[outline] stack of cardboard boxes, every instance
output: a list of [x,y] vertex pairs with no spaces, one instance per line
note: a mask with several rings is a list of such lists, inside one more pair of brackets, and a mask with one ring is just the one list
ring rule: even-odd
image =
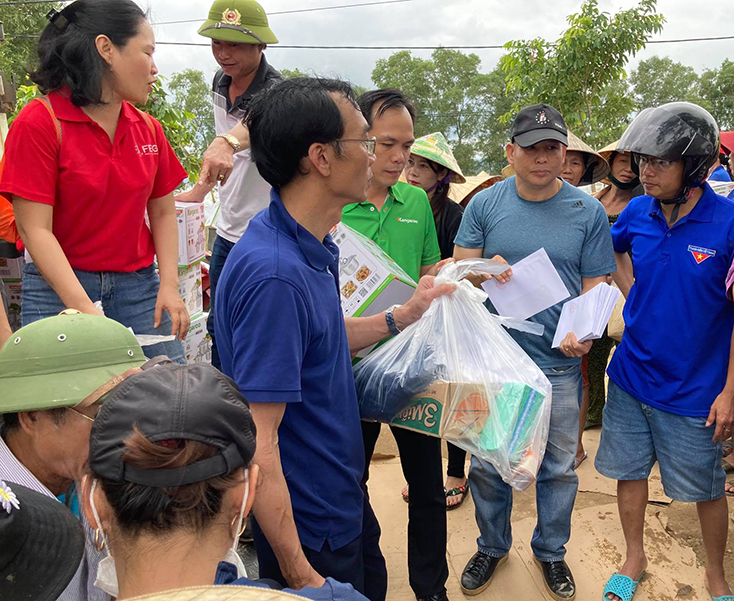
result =
[[21,325],[21,315],[22,283],[23,258],[21,254],[16,251],[15,246],[2,240],[0,243],[0,286],[3,290],[3,296],[5,301],[4,306],[7,313],[10,325],[13,331],[17,330]]
[[211,338],[207,332],[206,323],[208,313],[203,312],[202,271],[201,264],[206,252],[206,237],[204,207],[204,203],[176,203],[179,246],[178,250],[179,292],[189,312],[191,323],[187,338],[183,344],[188,363],[211,363]]

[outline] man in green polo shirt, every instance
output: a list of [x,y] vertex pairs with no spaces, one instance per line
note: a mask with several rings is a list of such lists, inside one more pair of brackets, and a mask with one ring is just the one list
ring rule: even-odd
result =
[[[415,139],[413,127],[416,110],[398,90],[385,89],[364,93],[357,100],[370,128],[369,135],[376,138],[376,159],[373,165],[371,184],[366,202],[346,206],[343,211],[343,222],[372,239],[386,252],[417,282],[422,275],[436,275],[440,253],[432,211],[426,193],[421,189],[398,181],[407,163]],[[439,601],[447,600],[445,585],[448,575],[446,556],[446,504],[443,486],[440,439],[398,428],[391,428],[398,446],[404,475],[409,485],[408,561],[410,584],[417,598]],[[365,486],[369,475],[369,464],[382,424],[362,421],[366,463],[363,482]]]

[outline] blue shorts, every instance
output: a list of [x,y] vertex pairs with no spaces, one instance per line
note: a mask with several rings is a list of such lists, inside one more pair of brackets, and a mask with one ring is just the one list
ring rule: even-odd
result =
[[603,423],[600,446],[595,461],[595,467],[603,475],[614,480],[647,480],[655,461],[659,463],[663,487],[666,495],[677,501],[686,502],[704,502],[718,499],[725,494],[726,475],[721,465],[723,445],[712,441],[716,425],[706,427],[706,417],[688,417],[666,412],[641,403],[610,380],[607,400],[603,414]]

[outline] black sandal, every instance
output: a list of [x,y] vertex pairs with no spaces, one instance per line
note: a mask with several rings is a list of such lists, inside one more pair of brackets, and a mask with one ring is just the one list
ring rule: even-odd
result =
[[446,506],[447,511],[453,510],[459,508],[463,503],[466,497],[469,488],[469,484],[467,481],[467,485],[461,486],[445,491],[446,498],[460,496],[460,500],[458,503],[451,505]]

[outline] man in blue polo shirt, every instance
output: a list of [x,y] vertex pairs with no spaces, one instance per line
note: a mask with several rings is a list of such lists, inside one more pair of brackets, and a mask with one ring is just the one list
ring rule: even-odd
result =
[[351,365],[351,353],[372,345],[420,318],[435,297],[452,291],[454,286],[433,286],[432,276],[422,278],[412,299],[402,306],[368,318],[343,319],[339,296],[339,253],[328,232],[340,221],[344,205],[365,201],[375,144],[367,135],[367,125],[346,82],[298,77],[282,83],[254,99],[247,118],[253,157],[261,175],[273,188],[270,206],[254,219],[229,256],[221,276],[216,299],[216,327],[223,371],[234,379],[249,402],[258,433],[255,460],[263,474],[254,507],[256,522],[254,531],[261,578],[269,578],[295,589],[323,585],[325,576],[349,583],[373,601],[382,601],[386,596],[387,578],[384,560],[379,549],[379,527],[361,486],[364,458],[359,412]]
[[650,469],[658,460],[664,489],[675,501],[696,502],[707,556],[706,584],[713,598],[733,599],[723,572],[728,523],[721,441],[731,436],[734,417],[734,362],[731,358],[734,307],[726,295],[725,282],[734,253],[734,203],[714,193],[704,181],[718,154],[719,134],[715,120],[703,108],[689,103],[672,103],[643,111],[628,128],[617,148],[633,153],[633,163],[647,194],[632,200],[611,229],[618,268],[614,278],[625,295],[625,333],[608,370],[610,384],[596,466],[603,475],[618,480],[618,506],[627,545],[626,561],[608,583],[603,595],[611,601],[630,599],[648,562],[642,545]]

